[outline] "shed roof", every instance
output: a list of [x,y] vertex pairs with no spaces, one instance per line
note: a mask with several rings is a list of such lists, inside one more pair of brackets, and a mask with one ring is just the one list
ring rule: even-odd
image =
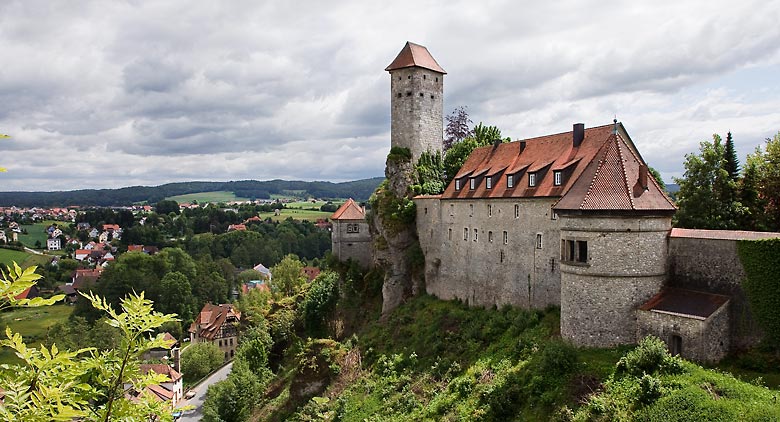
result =
[[672,288],[666,288],[657,294],[639,308],[641,310],[674,315],[701,320],[705,320],[728,302],[729,297],[727,296],[684,289]]
[[780,238],[780,233],[774,232],[761,232],[749,231],[727,230],[712,230],[694,229],[672,228],[670,236],[674,238],[689,238],[708,239],[731,240],[755,240]]

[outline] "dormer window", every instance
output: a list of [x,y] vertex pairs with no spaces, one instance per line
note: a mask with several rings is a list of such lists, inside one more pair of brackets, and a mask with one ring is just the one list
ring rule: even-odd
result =
[[475,189],[476,183],[475,178],[470,178],[469,181],[470,185],[469,186],[470,190],[474,190]]
[[528,186],[531,187],[535,187],[536,185],[536,173],[529,173],[528,176]]
[[514,179],[513,175],[507,175],[507,188],[513,188],[513,185]]
[[486,180],[486,187],[487,189],[491,189],[492,187],[492,179],[491,177],[487,177]]
[[554,176],[554,185],[556,186],[560,186],[562,183],[562,172],[560,171],[555,171],[553,172]]
[[455,182],[455,190],[460,190],[461,188],[460,179],[456,179]]

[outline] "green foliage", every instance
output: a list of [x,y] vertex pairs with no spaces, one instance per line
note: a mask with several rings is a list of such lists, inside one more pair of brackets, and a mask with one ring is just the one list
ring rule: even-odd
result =
[[665,183],[662,178],[661,174],[655,168],[651,167],[648,168],[648,169],[650,173],[656,181],[661,189],[665,191],[666,191],[666,187]]
[[730,176],[726,166],[725,149],[719,136],[715,134],[712,142],[705,141],[700,143],[700,154],[687,154],[684,165],[685,169],[684,178],[675,178],[675,182],[681,187],[677,195],[679,209],[675,216],[677,226],[681,227],[705,229],[735,229],[747,211],[738,200],[737,189],[737,184]]
[[305,296],[304,300],[300,307],[302,311],[302,318],[307,334],[313,337],[324,337],[327,333],[327,323],[332,315],[339,297],[338,288],[339,277],[337,273],[328,271],[318,275],[311,285]]
[[268,325],[263,322],[257,323],[243,334],[240,338],[239,346],[237,350],[236,359],[246,362],[249,370],[256,374],[260,374],[268,370],[268,360],[270,349],[273,344]]
[[379,186],[374,194],[369,201],[372,211],[378,214],[381,218],[384,226],[390,234],[395,234],[399,233],[413,224],[416,218],[416,210],[414,202],[408,197],[398,198],[388,187],[386,180]]
[[407,162],[412,160],[412,154],[409,148],[393,146],[390,151],[387,157],[387,163],[397,162],[395,163],[402,162]]
[[[152,302],[140,295],[128,295],[120,304],[122,312],[118,312],[106,301],[93,295],[85,295],[95,308],[107,314],[106,324],[121,333],[118,348],[98,352],[87,348],[70,351],[62,351],[55,345],[40,348],[28,347],[19,334],[6,329],[6,340],[1,341],[2,346],[12,349],[21,361],[19,365],[2,365],[3,372],[0,379],[5,395],[0,411],[0,420],[48,421],[63,420],[107,421],[112,420],[143,420],[154,414],[155,420],[171,420],[169,406],[142,395],[137,402],[130,401],[125,394],[125,386],[131,385],[134,391],[142,391],[147,385],[163,383],[167,376],[152,374],[144,376],[138,372],[138,358],[149,349],[170,346],[161,335],[150,338],[150,334],[164,324],[175,320],[174,315],[166,315],[153,311]],[[4,294],[12,294],[15,282],[29,282],[31,274],[16,267],[2,277],[9,287]],[[35,303],[22,303],[28,306]]]
[[424,194],[429,195],[434,195],[442,193],[446,187],[445,182],[444,164],[441,153],[438,151],[435,152],[427,151],[422,153],[415,166],[414,183],[411,187],[412,191],[416,195]]
[[726,162],[724,167],[728,173],[730,178],[735,182],[738,182],[740,174],[739,162],[733,140],[732,133],[728,131],[725,145],[724,154]]
[[4,270],[0,269],[0,310],[10,307],[19,307],[23,306],[28,307],[47,306],[63,299],[65,295],[56,295],[50,298],[37,297],[32,299],[18,299],[15,297],[34,285],[42,276],[35,273],[36,267],[30,267],[23,269],[15,262],[10,266],[5,266]]
[[227,379],[212,385],[208,388],[206,399],[203,405],[203,422],[242,422],[248,420],[253,406],[257,401],[264,388],[268,378],[266,373],[259,374],[251,370],[246,362],[240,359],[235,359],[231,371]]
[[752,228],[761,230],[780,231],[780,131],[772,138],[767,140],[763,150],[758,146],[753,154],[748,155],[744,173],[742,192],[743,200],[750,209]]
[[271,285],[273,291],[284,296],[288,296],[292,295],[302,287],[305,283],[306,279],[302,272],[304,266],[297,256],[292,254],[288,254],[283,258],[279,264],[271,268],[272,278]]
[[173,200],[162,200],[157,202],[155,206],[155,213],[162,215],[166,215],[172,213],[178,215],[180,212],[179,203]]
[[679,373],[682,370],[680,358],[670,356],[664,342],[656,337],[649,336],[641,340],[637,348],[628,353],[618,362],[615,373],[620,376],[625,375],[636,377],[640,377],[646,374],[654,374],[658,373],[671,374]]
[[756,320],[764,330],[767,340],[775,344],[780,344],[780,305],[780,280],[777,275],[780,268],[780,239],[767,239],[763,240],[741,240],[738,244],[738,253],[747,277],[742,283],[750,303],[750,308]]
[[193,344],[186,348],[181,357],[181,367],[185,382],[190,383],[199,380],[221,366],[224,361],[224,356],[220,349],[214,344],[210,342],[204,342]]
[[473,135],[466,138],[459,142],[453,143],[446,153],[443,160],[443,170],[445,175],[444,186],[448,185],[463,165],[473,150],[477,148],[493,144],[497,139],[501,142],[509,142],[511,138],[502,138],[501,130],[494,126],[484,126],[481,122],[473,129]]

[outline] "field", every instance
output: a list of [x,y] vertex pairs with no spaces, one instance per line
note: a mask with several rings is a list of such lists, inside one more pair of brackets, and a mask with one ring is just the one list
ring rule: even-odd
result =
[[21,251],[6,249],[0,249],[0,264],[9,265],[13,262],[17,262],[21,266],[24,262],[31,254]]
[[281,209],[281,216],[275,216],[273,212],[267,212],[259,213],[258,216],[263,219],[271,218],[274,221],[282,221],[290,217],[296,220],[305,220],[314,222],[318,219],[323,219],[328,218],[334,213],[330,212],[326,212],[300,209]]
[[[26,344],[37,347],[39,342],[44,339],[48,329],[55,324],[66,320],[72,312],[74,308],[71,306],[60,304],[61,305],[48,306],[33,308],[23,308],[1,313],[0,316],[0,327],[4,334],[6,325],[14,331],[20,333],[23,337]],[[11,350],[6,347],[0,350],[0,363],[11,363],[16,361],[16,358]]]
[[168,197],[167,200],[173,200],[179,203],[192,203],[196,201],[199,203],[214,203],[223,202],[225,203],[235,201],[247,201],[248,198],[237,197],[233,192],[227,191],[215,191],[211,192],[202,192]]
[[68,224],[64,222],[52,221],[45,221],[40,223],[36,223],[32,225],[21,225],[21,228],[27,231],[27,234],[19,234],[18,237],[19,241],[29,248],[36,248],[36,241],[40,241],[41,247],[37,249],[45,249],[48,236],[45,230],[53,223],[57,223],[59,225]]

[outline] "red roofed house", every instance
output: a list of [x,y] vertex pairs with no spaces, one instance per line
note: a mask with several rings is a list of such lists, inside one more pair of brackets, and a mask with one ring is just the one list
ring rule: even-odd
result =
[[240,313],[230,304],[226,304],[214,305],[207,302],[203,308],[191,325],[189,329],[192,344],[203,342],[210,342],[216,345],[223,351],[225,360],[233,358],[237,347],[238,333],[237,326],[240,320]]
[[371,266],[372,256],[372,244],[371,237],[365,217],[365,210],[350,198],[330,217],[333,222],[332,241],[332,252],[339,260],[344,261],[352,259],[358,262],[361,266],[366,267]]
[[307,277],[308,281],[312,281],[319,275],[321,271],[319,268],[310,266],[305,266],[307,267],[302,268],[302,273]]
[[244,231],[247,229],[246,228],[245,224],[231,224],[230,226],[229,224],[227,231]]
[[140,365],[140,372],[146,374],[152,371],[158,374],[162,374],[167,376],[169,380],[158,385],[153,385],[149,386],[149,391],[159,398],[164,401],[170,400],[173,407],[183,398],[183,383],[182,374],[167,364],[149,364],[145,363]]

